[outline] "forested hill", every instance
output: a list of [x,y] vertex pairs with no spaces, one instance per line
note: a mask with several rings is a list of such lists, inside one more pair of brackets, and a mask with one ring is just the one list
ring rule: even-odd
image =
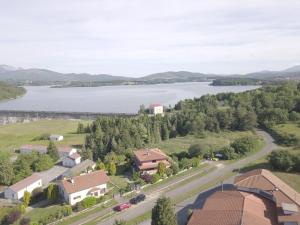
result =
[[17,98],[17,97],[25,94],[26,92],[25,88],[21,87],[19,87],[9,84],[5,83],[0,81],[0,101],[2,100],[13,99]]
[[199,98],[181,101],[173,108],[168,109],[164,117],[158,116],[154,116],[150,117],[142,113],[138,118],[110,118],[102,117],[98,119],[90,126],[84,129],[89,133],[86,137],[84,152],[86,158],[102,159],[108,154],[113,152],[119,155],[127,154],[129,150],[145,146],[179,136],[194,135],[201,136],[208,132],[218,132],[224,130],[236,131],[253,130],[256,126],[266,127],[266,128],[289,121],[300,121],[300,84],[293,82],[287,82],[279,85],[270,85],[254,90],[241,93],[223,93],[215,95],[206,95]]

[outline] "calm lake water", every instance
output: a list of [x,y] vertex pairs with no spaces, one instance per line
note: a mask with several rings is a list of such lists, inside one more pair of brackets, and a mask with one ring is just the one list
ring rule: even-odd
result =
[[51,88],[44,86],[33,87],[31,86],[26,87],[27,91],[26,95],[18,99],[0,103],[0,110],[23,110],[46,111],[71,111],[78,112],[131,113],[137,113],[141,104],[147,106],[152,103],[159,103],[167,106],[172,105],[183,99],[198,97],[207,94],[214,94],[224,92],[240,92],[257,88],[257,86],[210,86],[208,82],[194,82],[192,83],[158,84],[154,85],[113,86],[99,87],[58,88]]

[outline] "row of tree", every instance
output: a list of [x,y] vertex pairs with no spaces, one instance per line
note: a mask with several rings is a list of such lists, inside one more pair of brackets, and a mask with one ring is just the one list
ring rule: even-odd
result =
[[285,122],[291,119],[300,118],[300,84],[290,83],[284,83],[280,85],[267,86],[254,90],[241,93],[225,93],[214,95],[206,95],[198,98],[181,101],[163,117],[159,115],[150,117],[143,114],[135,118],[105,117],[99,118],[86,128],[80,123],[78,127],[78,133],[87,132],[83,151],[84,157],[103,160],[106,155],[110,152],[114,152],[118,154],[123,154],[129,149],[134,149],[173,138],[190,134],[199,136],[203,135],[205,131],[219,132],[221,130],[251,130],[258,125],[265,127],[271,127],[272,125]]

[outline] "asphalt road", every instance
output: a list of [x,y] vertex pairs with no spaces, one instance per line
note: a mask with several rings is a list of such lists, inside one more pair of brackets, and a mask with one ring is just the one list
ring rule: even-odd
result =
[[[111,225],[115,222],[113,221],[122,219],[128,221],[151,210],[156,202],[157,198],[163,194],[168,197],[175,198],[189,191],[212,181],[225,175],[230,172],[234,170],[239,169],[256,160],[261,158],[269,153],[273,150],[277,148],[272,137],[267,133],[258,129],[257,133],[264,139],[265,143],[265,147],[260,151],[248,157],[228,165],[224,165],[204,176],[194,180],[186,184],[170,190],[166,189],[160,191],[156,191],[152,193],[147,195],[147,199],[143,202],[128,209],[109,218],[99,222],[98,224],[103,225]],[[215,190],[213,189],[201,193],[193,198],[187,199],[182,202],[176,206],[176,210],[178,213],[179,223],[183,225],[186,220],[186,212],[188,208],[200,208],[203,203],[209,194],[213,193],[217,188]],[[76,225],[80,225],[91,220],[87,218],[77,222]],[[100,213],[104,215],[107,213],[111,212],[111,208]],[[151,221],[145,221],[142,225],[149,225]],[[230,188],[230,185],[225,185],[226,188]]]

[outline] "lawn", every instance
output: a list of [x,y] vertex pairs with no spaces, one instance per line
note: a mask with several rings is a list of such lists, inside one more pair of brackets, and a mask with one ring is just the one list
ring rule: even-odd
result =
[[36,208],[25,214],[26,219],[27,218],[30,218],[32,222],[38,222],[41,218],[45,217],[49,217],[47,216],[54,214],[63,206],[57,205],[53,205],[55,206],[52,206],[44,208]]
[[298,139],[300,139],[300,127],[299,122],[293,122],[295,123],[291,123],[281,124],[273,126],[273,129],[280,134],[291,134],[296,135],[294,136]]
[[[64,140],[60,142],[56,142],[58,146],[71,145],[79,145],[83,144],[84,140],[85,134],[75,134],[79,121],[74,120],[40,120],[36,121],[27,123],[21,123],[4,125],[0,125],[0,151],[13,151],[18,148],[24,144],[37,144],[48,145],[48,141],[33,141],[33,139],[43,134],[60,134],[64,136]],[[89,121],[80,121],[85,124],[89,123]]]
[[191,144],[201,143],[205,145],[211,145],[214,149],[218,149],[224,146],[228,145],[233,141],[238,138],[248,136],[254,136],[260,139],[261,138],[254,133],[249,131],[236,132],[224,131],[225,132],[215,133],[206,133],[205,137],[201,138],[190,135],[183,137],[179,137],[171,139],[153,145],[148,147],[157,147],[161,149],[168,154],[177,153],[184,151],[187,151]]

